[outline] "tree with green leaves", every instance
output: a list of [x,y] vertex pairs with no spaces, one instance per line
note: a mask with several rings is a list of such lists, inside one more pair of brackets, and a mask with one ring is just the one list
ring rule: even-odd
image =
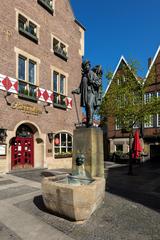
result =
[[[128,133],[129,139],[129,174],[132,174],[132,147],[133,129],[135,125],[142,128],[143,124],[149,122],[151,116],[160,112],[160,101],[157,97],[153,95],[150,99],[145,98],[145,94],[147,89],[151,82],[144,83],[144,81],[136,76],[137,72],[137,68],[135,66],[135,62],[129,65],[123,57],[118,67],[113,75],[110,71],[107,75],[108,80],[109,78],[109,84],[101,105],[100,113],[103,119],[107,119],[112,118],[120,127],[122,132]],[[154,75],[150,79],[154,78]]]

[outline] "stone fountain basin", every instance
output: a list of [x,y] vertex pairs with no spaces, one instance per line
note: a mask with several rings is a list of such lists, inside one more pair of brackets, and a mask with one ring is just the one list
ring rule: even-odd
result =
[[98,206],[102,203],[104,199],[105,187],[105,179],[97,177],[89,184],[85,185],[77,185],[67,184],[61,180],[67,176],[52,176],[43,178],[42,183],[42,194],[44,203],[47,209],[48,209],[54,213],[72,220],[77,221],[82,221],[88,219]]

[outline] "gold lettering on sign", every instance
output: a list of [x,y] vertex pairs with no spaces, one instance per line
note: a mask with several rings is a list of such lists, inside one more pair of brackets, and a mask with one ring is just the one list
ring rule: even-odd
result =
[[16,109],[21,111],[25,113],[35,115],[42,114],[42,109],[38,108],[38,107],[27,104],[25,104],[18,102],[13,102],[11,106],[13,108],[11,109]]

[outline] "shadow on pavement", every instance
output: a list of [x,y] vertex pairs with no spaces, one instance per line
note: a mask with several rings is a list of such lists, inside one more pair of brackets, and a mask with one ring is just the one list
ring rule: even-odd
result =
[[[134,202],[142,204],[147,207],[151,208],[157,211],[158,212],[160,212],[160,163],[153,163],[150,161],[147,162],[140,165],[134,165],[133,170],[133,175],[131,176],[127,174],[128,172],[128,166],[123,166],[116,168],[117,167],[111,168],[109,168],[106,174],[107,181],[106,182],[106,191],[111,193],[125,198]],[[106,164],[107,166],[107,161]]]
[[53,215],[57,217],[59,217],[63,219],[69,220],[70,222],[74,222],[73,220],[66,217],[67,216],[60,215],[57,213],[51,211],[47,209],[44,203],[42,195],[41,195],[34,197],[33,202],[38,209],[45,213],[47,213]]

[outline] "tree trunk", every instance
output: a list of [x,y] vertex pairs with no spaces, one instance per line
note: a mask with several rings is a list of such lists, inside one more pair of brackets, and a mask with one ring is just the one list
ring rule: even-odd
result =
[[129,139],[129,162],[128,175],[133,175],[133,166],[132,151],[132,132],[130,132]]

